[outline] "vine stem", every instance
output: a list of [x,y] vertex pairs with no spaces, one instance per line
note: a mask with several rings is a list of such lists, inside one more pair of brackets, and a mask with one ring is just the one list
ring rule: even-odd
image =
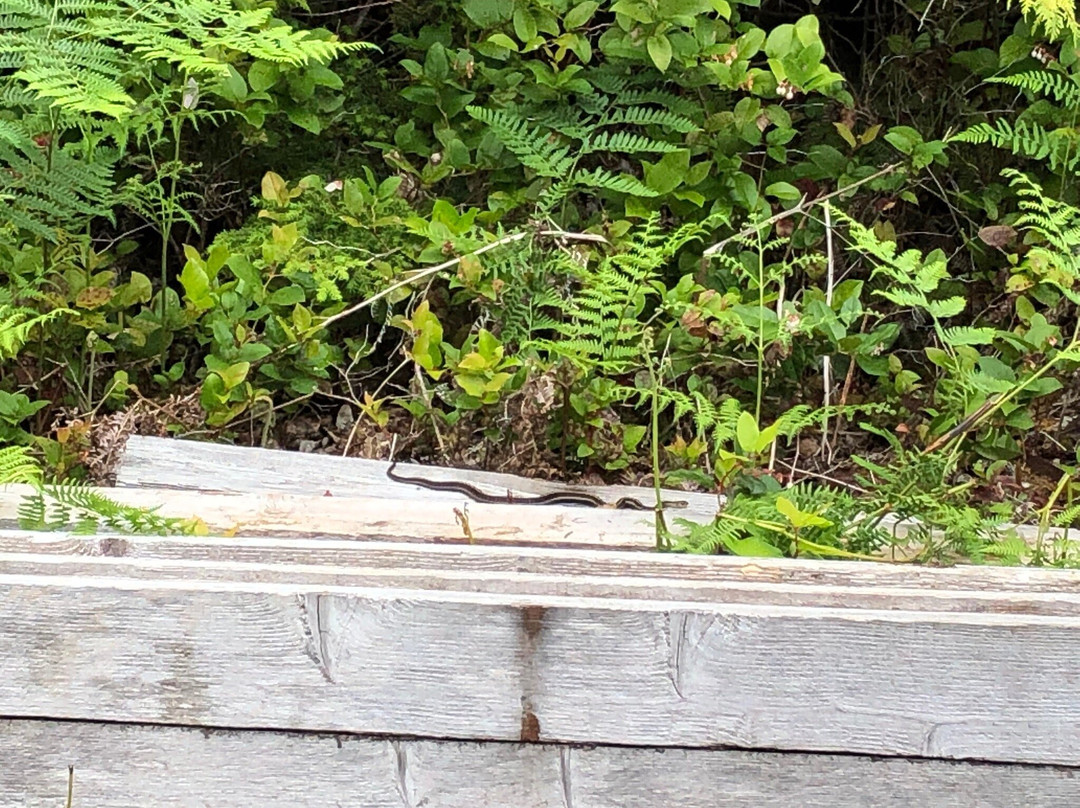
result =
[[810,199],[805,194],[797,205],[760,222],[749,226],[741,231],[711,246],[704,251],[703,258],[708,258],[721,251],[731,242],[752,235],[761,229],[777,222],[792,215],[804,212],[815,206],[849,192],[869,182],[891,173],[901,166],[901,163],[893,163],[868,176],[822,196]]
[[[828,409],[831,405],[832,393],[832,355],[826,352],[823,358],[823,406],[825,410],[822,425],[822,448],[831,463],[832,453],[829,443],[829,420]],[[835,264],[833,244],[833,233],[830,202],[826,200],[823,207],[825,223],[826,244],[827,252],[827,268],[826,305],[831,310],[834,296],[835,274]]]
[[655,521],[656,549],[660,551],[668,548],[668,533],[663,511],[663,506],[659,457],[659,401],[660,381],[654,365],[651,349],[652,345],[652,339],[647,337],[644,349],[645,359],[647,363],[652,390],[651,403],[651,451],[653,484],[656,502],[654,509]]
[[[367,307],[398,289],[457,265],[466,257],[477,256],[502,246],[520,241],[535,234],[529,231],[521,231],[505,236],[468,253],[461,255],[435,266],[424,268],[409,277],[387,287],[374,295],[319,322],[312,330],[320,330]],[[608,240],[598,234],[568,232],[561,230],[540,230],[536,235],[579,241],[587,241],[608,244]]]
[[923,450],[923,455],[935,450],[946,443],[955,441],[957,449],[966,434],[978,427],[1006,404],[1051,370],[1061,361],[1067,359],[1076,359],[1076,354],[1080,349],[1080,321],[1078,321],[1071,340],[1061,351],[1031,375],[1005,393],[979,409],[968,419],[946,434],[944,438],[933,442]]

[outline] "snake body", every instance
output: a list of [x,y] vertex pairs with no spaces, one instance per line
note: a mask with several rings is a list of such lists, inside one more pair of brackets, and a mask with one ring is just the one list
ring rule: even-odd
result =
[[[444,481],[402,476],[394,472],[397,462],[395,459],[386,470],[387,477],[398,483],[417,485],[431,490],[448,491],[464,494],[476,502],[496,504],[552,505],[556,504],[592,507],[612,507],[619,509],[647,511],[655,509],[631,497],[622,497],[610,506],[600,497],[584,492],[560,491],[532,497],[516,497],[509,492],[504,496],[489,494],[480,490],[467,482],[450,480]],[[680,501],[661,503],[663,507],[685,507],[688,503]]]

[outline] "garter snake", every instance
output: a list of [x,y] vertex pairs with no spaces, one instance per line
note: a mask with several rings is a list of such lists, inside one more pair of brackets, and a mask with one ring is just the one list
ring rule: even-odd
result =
[[[386,471],[387,476],[395,482],[416,485],[433,490],[450,491],[464,494],[476,502],[495,504],[551,505],[556,504],[647,511],[655,510],[652,506],[647,505],[632,497],[622,497],[610,505],[600,497],[584,492],[560,491],[533,497],[516,497],[509,490],[505,496],[494,495],[481,491],[469,483],[450,480],[444,481],[402,476],[393,472],[398,462],[393,459]],[[684,501],[662,502],[662,507],[686,507],[688,503]]]

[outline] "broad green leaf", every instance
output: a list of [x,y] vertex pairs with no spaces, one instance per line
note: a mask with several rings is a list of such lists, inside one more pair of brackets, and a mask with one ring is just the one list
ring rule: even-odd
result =
[[457,365],[459,369],[470,371],[482,371],[490,368],[490,362],[478,352],[472,352],[461,358]]
[[153,293],[151,281],[144,273],[133,271],[128,282],[117,289],[117,302],[126,307],[132,306],[138,303],[148,302],[151,298]]
[[646,23],[654,22],[654,16],[653,11],[647,4],[633,0],[617,0],[611,7],[611,11],[617,14],[624,15],[637,22]]
[[222,379],[225,386],[226,390],[231,390],[240,384],[245,380],[250,369],[250,362],[237,362],[215,371]]
[[945,350],[935,347],[927,347],[924,350],[927,357],[932,363],[944,369],[949,369],[952,364],[950,356]]
[[293,284],[274,291],[269,297],[267,302],[273,305],[291,306],[304,301],[306,297],[305,293],[302,287]]
[[819,24],[817,17],[813,15],[806,15],[799,19],[794,25],[794,31],[800,43],[804,46],[809,46],[820,43]]
[[511,374],[504,372],[498,372],[491,375],[485,386],[485,391],[495,393],[501,391],[507,382],[511,378]]
[[759,454],[769,447],[775,441],[779,431],[779,424],[775,423],[760,431],[754,447],[754,452]]
[[499,32],[491,35],[486,41],[490,43],[514,52],[518,52],[519,48],[518,44],[510,37],[504,33]]
[[1034,306],[1026,296],[1019,296],[1015,302],[1015,308],[1017,316],[1025,322],[1030,322],[1032,318],[1036,313]]
[[857,148],[858,143],[850,128],[844,122],[836,121],[832,123],[837,132],[841,137],[852,149]]
[[794,523],[794,516],[798,515],[800,512],[791,500],[783,496],[779,496],[776,501],[776,505],[777,511],[791,522]]
[[459,386],[468,394],[479,398],[484,395],[486,383],[484,377],[477,375],[463,374],[455,375],[454,379]]
[[599,7],[599,3],[587,0],[578,4],[568,11],[563,20],[563,25],[566,30],[571,30],[585,25],[592,17]]
[[187,300],[197,308],[202,309],[208,308],[213,304],[209,296],[209,279],[203,267],[192,261],[188,261],[183,268],[179,279]]
[[299,239],[299,231],[297,223],[293,222],[282,226],[274,225],[271,228],[271,243],[275,246],[285,249],[290,249],[296,244]]
[[622,438],[623,450],[628,453],[636,451],[638,446],[646,433],[646,427],[642,425],[625,425]]
[[731,8],[727,0],[710,0],[710,5],[722,19],[729,20],[731,16]]
[[643,172],[646,186],[653,191],[661,195],[669,193],[684,182],[689,171],[690,152],[687,148],[665,154],[656,164],[642,161]]
[[425,58],[424,67],[424,73],[426,77],[436,82],[442,82],[447,78],[449,71],[449,63],[446,51],[444,47],[441,43],[435,42],[428,50]]
[[254,299],[256,303],[262,304],[263,298],[262,293],[263,285],[262,278],[258,271],[246,256],[233,256],[227,261],[227,265],[235,277],[244,284],[244,293]]
[[279,207],[287,204],[289,200],[288,190],[285,180],[275,172],[271,171],[265,174],[262,180],[261,187],[262,196],[266,200],[272,202]]
[[750,175],[742,172],[738,172],[731,175],[730,180],[732,187],[732,199],[748,210],[755,210],[759,197],[756,183]]
[[658,0],[657,11],[660,19],[667,20],[682,18],[691,20],[698,15],[707,13],[713,10],[709,0]]
[[237,354],[237,360],[243,362],[255,362],[265,357],[273,351],[269,346],[262,343],[253,342],[245,344],[241,347]]
[[234,102],[241,102],[247,98],[248,86],[243,77],[232,65],[228,65],[219,85],[219,91],[226,100]]
[[769,557],[776,558],[783,557],[782,551],[762,538],[752,536],[740,539],[732,539],[724,543],[726,547],[734,556],[747,557]]
[[831,522],[814,513],[799,509],[791,500],[784,496],[778,496],[776,503],[776,507],[779,513],[785,517],[795,528],[799,529],[807,527],[829,527]]
[[490,28],[511,19],[515,5],[514,0],[463,0],[462,7],[468,17],[481,28]]
[[923,143],[923,139],[920,133],[911,127],[905,126],[893,126],[883,138],[892,145],[899,151],[904,154],[911,154],[917,145]]
[[495,335],[486,329],[480,329],[477,339],[478,350],[481,355],[489,359],[501,359],[503,351],[502,344]]
[[765,192],[765,196],[771,196],[784,201],[798,201],[801,197],[801,193],[795,186],[785,182],[775,182],[766,187]]
[[663,34],[650,36],[647,41],[647,50],[655,66],[662,72],[666,71],[672,59],[672,47],[669,39]]
[[792,43],[794,35],[794,26],[790,24],[782,24],[769,33],[765,43],[765,53],[771,59],[784,57],[790,53],[792,49]]
[[253,92],[264,92],[273,86],[278,80],[280,76],[280,71],[277,65],[269,61],[258,60],[253,63],[248,71],[248,82]]
[[537,37],[538,33],[537,25],[535,20],[531,13],[522,6],[518,6],[515,10],[513,16],[513,25],[515,34],[521,42],[527,43]]
[[742,411],[739,416],[736,423],[736,438],[741,450],[745,454],[749,454],[755,452],[755,448],[757,444],[760,432],[754,416],[750,413],[746,411]]
[[306,71],[307,74],[316,86],[326,87],[333,90],[338,90],[343,89],[344,84],[341,78],[334,71],[322,64],[314,62],[307,66]]

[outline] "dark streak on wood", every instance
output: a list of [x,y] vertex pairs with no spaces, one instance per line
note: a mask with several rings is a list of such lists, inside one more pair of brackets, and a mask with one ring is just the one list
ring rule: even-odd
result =
[[521,725],[520,740],[524,743],[537,743],[540,739],[540,723],[537,717],[528,706],[523,706]]
[[527,743],[539,743],[541,727],[539,719],[534,711],[532,696],[538,690],[539,678],[536,656],[547,608],[533,605],[522,608],[521,621],[523,633],[521,650],[522,654],[521,665],[522,710],[520,734],[520,741]]
[[123,557],[127,556],[129,549],[129,544],[125,539],[118,537],[103,538],[99,543],[99,547],[101,555],[109,557]]
[[538,606],[526,606],[523,610],[523,625],[529,645],[534,645],[543,627],[543,621],[546,608]]

